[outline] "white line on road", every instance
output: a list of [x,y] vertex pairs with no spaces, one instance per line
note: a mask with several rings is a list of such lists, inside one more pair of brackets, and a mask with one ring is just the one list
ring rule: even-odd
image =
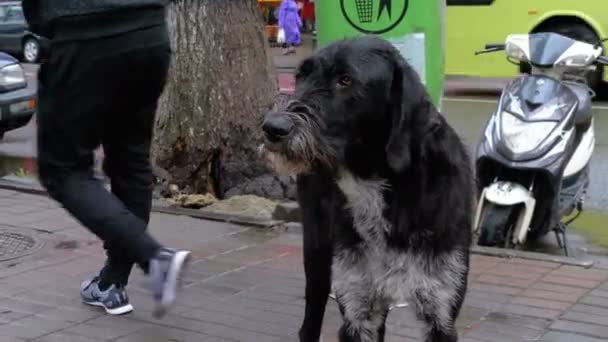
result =
[[[498,100],[498,99],[495,100],[478,98],[456,97],[444,97],[443,99],[444,101],[453,102],[475,103],[483,103],[496,104]],[[606,105],[594,105],[593,107],[594,109],[603,110],[608,110],[608,106]]]

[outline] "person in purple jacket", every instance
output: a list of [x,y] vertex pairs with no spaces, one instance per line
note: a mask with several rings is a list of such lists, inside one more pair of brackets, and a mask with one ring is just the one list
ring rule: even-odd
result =
[[294,0],[283,0],[278,11],[278,28],[284,30],[285,36],[285,41],[283,45],[284,49],[285,49],[284,54],[295,53],[295,46],[301,44],[301,34],[300,30],[302,26],[302,22],[299,14],[299,10],[298,6]]

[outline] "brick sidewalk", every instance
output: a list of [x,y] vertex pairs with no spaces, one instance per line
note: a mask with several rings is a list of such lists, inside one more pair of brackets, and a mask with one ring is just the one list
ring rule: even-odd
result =
[[[81,279],[99,268],[103,261],[100,243],[47,198],[0,190],[0,229],[27,234],[43,242],[44,246],[32,255],[0,263],[0,341],[55,341],[59,342],[120,341],[188,341],[201,342],[242,341],[253,342],[298,341],[295,337],[303,312],[304,281],[301,260],[300,236],[296,234],[262,231],[250,228],[175,216],[154,214],[150,230],[165,243],[191,249],[195,252],[195,261],[184,291],[175,309],[161,322],[151,318],[151,302],[142,287],[142,276],[136,271],[129,289],[136,313],[122,317],[110,317],[79,303],[78,290]],[[475,255],[472,259],[471,285],[458,325],[462,342],[492,341],[599,342],[608,339],[608,271],[595,269],[588,270],[551,263],[513,259],[502,259]],[[394,310],[389,317],[388,341],[420,341],[420,324],[407,308]],[[330,300],[325,327],[324,342],[334,342],[340,319],[335,303]]]

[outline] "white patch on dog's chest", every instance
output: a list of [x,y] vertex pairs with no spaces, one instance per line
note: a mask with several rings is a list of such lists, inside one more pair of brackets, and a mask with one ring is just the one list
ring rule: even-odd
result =
[[385,240],[383,236],[387,231],[389,227],[383,216],[383,212],[385,208],[385,202],[383,196],[383,189],[387,187],[386,181],[381,179],[373,180],[364,180],[358,179],[348,171],[343,171],[340,178],[337,181],[337,185],[346,197],[347,204],[345,209],[349,210],[352,215],[354,228],[364,240],[372,244],[381,244]]
[[360,235],[363,241],[360,245],[350,248],[337,248],[332,265],[332,288],[346,306],[352,306],[345,311],[357,312],[357,303],[367,301],[370,297],[393,304],[410,300],[416,294],[435,297],[444,310],[448,310],[448,298],[454,297],[452,291],[463,281],[461,276],[466,269],[462,253],[455,252],[432,256],[388,247],[385,234],[390,228],[390,223],[384,218],[383,213],[386,205],[382,192],[387,185],[384,180],[360,180],[348,172],[343,172],[336,183],[347,199],[346,209],[351,211],[355,231]]

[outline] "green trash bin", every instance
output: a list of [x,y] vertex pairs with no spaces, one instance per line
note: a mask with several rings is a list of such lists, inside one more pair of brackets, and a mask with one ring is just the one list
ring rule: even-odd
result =
[[436,106],[440,108],[444,85],[444,32],[445,0],[315,0],[316,12],[317,45],[321,47],[336,40],[359,35],[370,34],[378,35],[392,42],[418,73],[421,79],[426,86]]

